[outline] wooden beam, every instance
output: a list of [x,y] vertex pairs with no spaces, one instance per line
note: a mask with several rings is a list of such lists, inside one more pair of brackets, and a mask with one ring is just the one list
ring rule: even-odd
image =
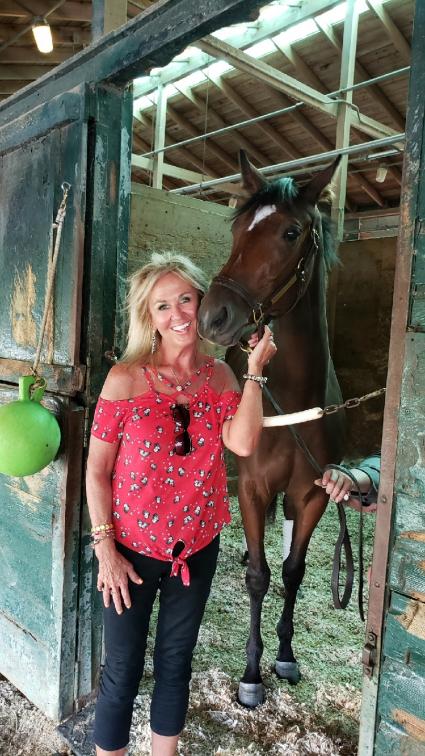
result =
[[195,46],[212,56],[226,61],[235,67],[287,94],[297,101],[301,99],[307,104],[328,114],[335,117],[337,111],[336,104],[331,101],[323,94],[265,63],[264,61],[257,59],[219,39],[210,35],[196,42]]
[[36,106],[39,102],[57,95],[80,84],[101,82],[107,80],[119,86],[124,86],[145,71],[155,66],[164,66],[179,52],[193,41],[219,28],[246,20],[252,11],[262,4],[261,0],[210,0],[170,0],[156,3],[122,27],[99,40],[61,65],[53,72],[12,96],[7,103],[0,106],[0,126],[21,113]]
[[410,64],[411,58],[411,49],[409,44],[393,20],[385,7],[381,4],[380,0],[366,0],[368,6],[376,15],[380,20],[392,42],[403,58],[406,63]]
[[[84,29],[80,26],[51,26],[52,37],[54,46],[64,46],[68,45],[73,47],[87,45],[91,43],[91,33],[88,29]],[[0,23],[0,39],[1,43],[5,42],[13,38],[20,30],[19,25],[9,26]],[[20,37],[18,42],[14,46],[34,48],[34,39],[31,28],[27,33]]]
[[[186,169],[164,162],[163,167],[163,174],[172,177],[189,184],[196,183],[201,183],[210,180],[212,177]],[[145,158],[133,153],[131,162],[132,166],[141,168],[150,171],[152,170],[153,162],[150,158]],[[226,183],[219,186],[221,191],[239,196],[246,196],[242,189],[237,184]]]
[[31,82],[28,80],[14,80],[4,81],[0,80],[0,93],[8,96]]
[[[381,106],[390,117],[396,126],[400,131],[404,131],[405,126],[405,122],[404,118],[378,85],[370,85],[362,91]],[[336,49],[341,56],[342,53],[342,45],[336,33],[332,27],[319,18],[315,18],[315,23],[331,44]],[[373,77],[360,62],[356,59],[355,72],[357,81],[366,81]]]
[[[194,93],[191,88],[177,84],[176,87],[200,112],[208,115],[208,123],[212,120],[216,128],[224,128],[230,125],[216,110],[209,105],[205,99]],[[269,165],[269,158],[248,139],[245,136],[240,129],[234,129],[233,134],[240,147],[244,149],[262,165]],[[230,131],[222,137],[227,138],[232,135]]]
[[[196,42],[195,46],[215,57],[225,60],[240,70],[287,94],[297,101],[302,100],[308,105],[332,117],[336,117],[337,111],[337,104],[318,91],[279,71],[265,63],[250,56],[226,43],[210,36]],[[353,124],[358,130],[376,138],[398,134],[395,130],[361,113],[354,111],[353,116]]]
[[35,66],[21,65],[2,65],[0,62],[0,79],[5,81],[10,80],[21,80],[25,79],[33,81],[41,77],[49,71],[49,67],[39,65]]
[[54,48],[52,52],[47,54],[40,53],[34,45],[33,49],[28,47],[14,46],[9,47],[1,52],[1,64],[32,65],[43,65],[54,66],[64,62],[73,55],[73,50],[67,50]]
[[[173,107],[169,105],[168,112],[171,119],[181,128],[186,131],[193,137],[201,136],[202,132],[195,127],[186,117],[181,114]],[[220,147],[211,139],[209,139],[206,146],[206,150],[213,154],[223,163],[234,172],[238,172],[238,165],[231,157],[231,156]]]
[[[43,16],[52,8],[52,3],[44,0],[31,0],[31,12],[30,12],[13,0],[2,0],[0,8],[0,18],[5,17],[16,17],[30,20],[33,16]],[[66,21],[91,22],[91,5],[89,4],[68,0],[65,4],[49,15],[49,20],[54,21]]]
[[[184,160],[195,167],[204,176],[209,175],[213,178],[218,178],[219,174],[210,165],[199,159],[188,150],[185,148],[178,148],[177,153]],[[173,144],[175,140],[171,135],[166,132],[165,137],[166,144]],[[145,118],[148,123],[147,128],[152,132],[153,126],[152,122],[145,114]],[[133,140],[135,145],[137,146],[139,137],[138,135],[134,135]],[[151,147],[147,145],[147,148],[141,148],[145,152],[151,151]]]
[[[268,39],[296,24],[332,8],[338,4],[340,0],[310,0],[298,4],[290,5],[280,14],[276,17],[264,20],[260,23],[244,29],[242,33],[236,31],[228,40],[234,47],[243,49],[263,40]],[[164,84],[171,83],[194,71],[207,66],[210,62],[208,55],[199,50],[189,55],[184,62],[173,62],[164,71],[159,74],[159,80]],[[145,76],[143,81],[135,82],[135,98],[153,91],[157,88],[155,81]]]
[[321,92],[326,92],[326,89],[321,81],[310,67],[305,62],[295,49],[290,44],[286,44],[277,39],[272,39],[273,44],[292,65],[293,66],[298,77],[304,82]]
[[[207,71],[206,74],[211,81],[224,93],[229,100],[235,104],[246,117],[253,118],[259,115],[251,105],[221,76],[214,75]],[[285,155],[292,159],[301,156],[299,152],[289,140],[279,134],[270,124],[265,121],[261,121],[256,124],[257,128],[265,134],[267,138],[275,142]]]

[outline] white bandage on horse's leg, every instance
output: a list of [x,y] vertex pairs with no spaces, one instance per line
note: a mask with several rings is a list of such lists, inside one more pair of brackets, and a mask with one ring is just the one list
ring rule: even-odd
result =
[[285,561],[288,556],[290,552],[292,541],[292,537],[294,521],[284,518],[283,523],[283,561]]

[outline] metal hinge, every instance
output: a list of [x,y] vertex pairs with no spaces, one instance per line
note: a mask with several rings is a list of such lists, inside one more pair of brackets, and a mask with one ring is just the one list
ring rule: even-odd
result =
[[367,635],[367,641],[363,648],[362,657],[362,661],[364,672],[368,677],[372,677],[374,668],[376,664],[377,660],[377,635],[373,631],[369,631]]
[[84,421],[83,442],[83,447],[87,449],[89,442],[90,429],[89,424],[89,409],[87,406],[84,411]]

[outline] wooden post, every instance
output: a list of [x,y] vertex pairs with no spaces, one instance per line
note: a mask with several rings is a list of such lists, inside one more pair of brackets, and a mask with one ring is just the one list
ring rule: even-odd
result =
[[[340,79],[340,88],[344,89],[351,86],[354,82],[358,24],[358,3],[354,0],[348,0],[344,29]],[[339,170],[334,181],[335,197],[332,208],[332,218],[336,227],[336,237],[338,245],[343,241],[344,222],[344,212],[346,197],[348,166],[348,155],[343,155],[341,161]],[[352,110],[351,105],[353,96],[350,90],[339,95],[341,101],[338,105],[336,136],[336,149],[348,147],[350,143],[350,131],[352,119]],[[334,268],[329,279],[328,294],[328,317],[329,339],[331,346],[334,340],[336,303],[338,284],[338,268]]]
[[[167,112],[167,99],[166,86],[159,84],[158,89],[158,95],[156,113],[154,145],[154,150],[161,150],[165,145],[165,136]],[[162,189],[163,177],[164,152],[160,151],[154,155],[153,164],[153,180],[152,184],[153,188]]]
[[94,42],[107,33],[116,29],[127,22],[127,0],[92,0],[92,38]]
[[425,497],[425,465],[424,452],[425,402],[424,395],[425,361],[425,308],[421,293],[425,285],[425,239],[423,231],[425,196],[425,159],[424,154],[425,126],[425,60],[423,52],[425,29],[425,5],[422,0],[416,0],[406,132],[406,141],[400,209],[400,224],[397,249],[387,385],[382,441],[382,460],[365,644],[363,654],[364,672],[358,756],[369,756],[393,753],[419,754],[424,752],[425,715],[423,703],[425,699],[423,618],[425,614],[425,586],[423,501]]

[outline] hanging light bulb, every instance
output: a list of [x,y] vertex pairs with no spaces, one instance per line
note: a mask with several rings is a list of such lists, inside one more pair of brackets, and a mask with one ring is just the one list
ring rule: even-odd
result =
[[50,26],[45,20],[41,19],[35,23],[32,29],[34,37],[38,50],[42,53],[46,54],[52,52],[53,48],[53,44],[51,30]]

